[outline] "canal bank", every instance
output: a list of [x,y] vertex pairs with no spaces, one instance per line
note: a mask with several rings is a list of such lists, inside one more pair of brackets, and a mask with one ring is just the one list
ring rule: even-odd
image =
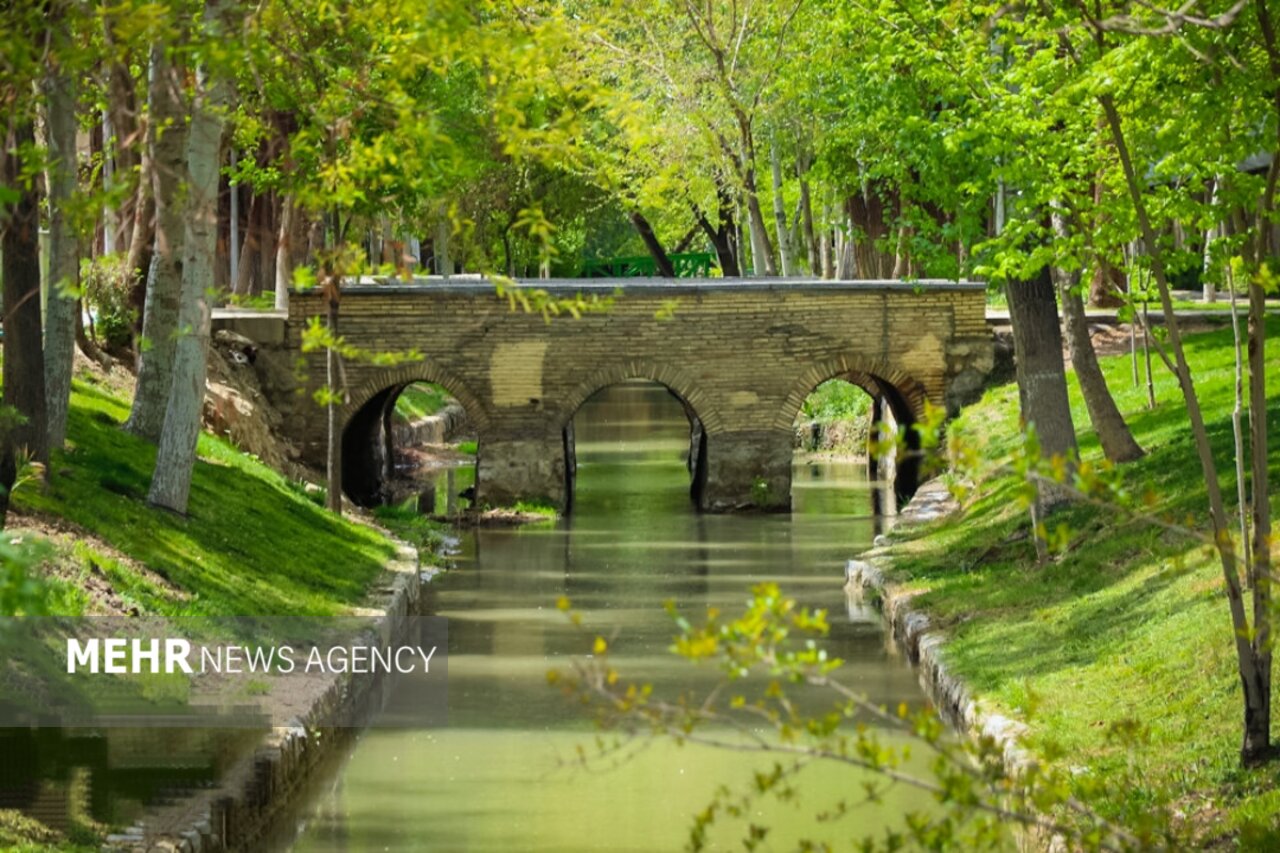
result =
[[[277,850],[322,851],[374,849],[569,850],[681,849],[688,840],[694,814],[709,803],[720,785],[748,781],[760,765],[752,756],[655,740],[602,761],[593,760],[598,734],[589,716],[547,684],[547,673],[592,652],[583,630],[609,636],[610,657],[628,677],[641,678],[668,695],[709,689],[718,676],[668,652],[677,627],[663,607],[672,600],[680,613],[694,619],[711,607],[730,612],[741,609],[753,583],[771,579],[801,603],[832,612],[831,648],[848,661],[849,677],[876,704],[922,708],[926,701],[907,662],[887,642],[879,614],[849,605],[832,572],[881,533],[864,464],[842,461],[799,460],[793,469],[793,514],[697,514],[689,498],[688,421],[682,407],[660,386],[629,384],[611,388],[585,406],[578,420],[579,488],[572,516],[516,528],[478,528],[462,531],[451,570],[431,582],[425,604],[450,623],[450,726],[415,732],[370,729],[354,742],[340,765],[315,779],[307,802],[285,822]],[[856,783],[843,767],[807,770],[801,787],[813,809]],[[882,807],[865,812],[869,833],[892,827],[909,810],[927,807],[928,797],[896,790]],[[802,810],[772,806],[762,819],[775,825],[777,843],[839,828],[818,828]],[[571,600],[583,623],[576,628],[555,605],[561,597]],[[412,682],[393,700],[393,711],[419,702]],[[743,824],[725,828],[723,842],[732,843]]]
[[[946,634],[935,628],[927,612],[915,606],[917,592],[901,582],[895,582],[894,547],[890,539],[880,536],[875,547],[848,561],[845,572],[847,588],[859,599],[874,603],[884,617],[887,631],[918,672],[921,685],[942,717],[969,736],[989,739],[995,743],[1005,762],[1006,770],[1014,779],[1035,761],[1022,742],[1028,727],[1006,715],[984,710],[963,678],[954,673],[945,658]],[[914,497],[899,511],[894,530],[902,534],[946,518],[960,511],[960,504],[940,477],[921,484]]]
[[[1102,366],[1118,403],[1147,456],[1115,471],[1116,499],[1068,506],[1048,521],[1055,545],[1048,561],[1038,566],[1024,502],[1025,487],[1011,469],[1023,441],[1015,386],[994,388],[949,426],[948,437],[965,469],[950,476],[956,485],[969,480],[957,510],[924,524],[895,527],[890,549],[866,554],[850,574],[884,591],[887,615],[934,684],[940,705],[972,719],[975,705],[997,718],[996,731],[1012,736],[1033,756],[1048,756],[1072,773],[1073,783],[1104,817],[1134,827],[1167,822],[1187,845],[1272,849],[1280,842],[1280,773],[1274,765],[1242,769],[1239,756],[1242,704],[1221,570],[1201,539],[1206,502],[1204,483],[1173,376],[1156,375],[1156,408],[1146,407],[1146,388],[1133,386],[1128,357],[1102,358]],[[1233,357],[1229,330],[1189,337],[1191,362],[1220,464],[1231,459],[1230,422]],[[1094,435],[1081,433],[1081,458],[1098,466],[1103,456]],[[1069,377],[1072,413],[1078,427],[1089,419],[1073,375]],[[1280,419],[1280,382],[1268,383],[1269,419]],[[1280,474],[1280,455],[1271,454],[1272,478]],[[1268,358],[1280,356],[1271,328]]]
[[[174,805],[151,813],[133,827],[106,837],[103,851],[137,853],[216,853],[257,849],[316,770],[360,732],[357,726],[384,706],[394,688],[392,678],[384,672],[361,673],[341,672],[328,678],[302,712],[287,725],[275,727],[218,779],[217,787],[186,797]],[[401,544],[395,559],[388,562],[383,582],[370,593],[360,615],[368,619],[367,628],[350,642],[382,646],[406,646],[417,641],[420,594],[424,581],[417,549]]]

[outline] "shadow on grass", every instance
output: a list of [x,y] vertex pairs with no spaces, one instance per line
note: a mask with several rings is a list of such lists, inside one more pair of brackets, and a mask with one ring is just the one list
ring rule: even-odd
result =
[[328,615],[359,602],[394,550],[387,540],[372,530],[337,519],[288,487],[283,477],[213,438],[201,437],[202,459],[197,462],[187,518],[147,506],[146,499],[156,452],[150,444],[122,431],[118,423],[127,413],[121,401],[96,388],[77,382],[69,426],[70,448],[52,461],[52,482],[46,491],[32,484],[14,496],[21,510],[52,513],[67,518],[189,592],[191,599],[170,609],[188,615]]

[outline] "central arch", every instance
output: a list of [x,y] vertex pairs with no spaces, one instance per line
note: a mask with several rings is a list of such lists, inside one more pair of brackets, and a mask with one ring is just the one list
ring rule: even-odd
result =
[[477,396],[460,380],[445,370],[425,362],[419,362],[379,370],[355,387],[338,413],[341,436],[341,457],[339,461],[344,494],[359,506],[374,506],[387,500],[387,486],[393,474],[392,443],[393,416],[396,400],[404,389],[417,382],[432,383],[445,389],[463,408],[480,441],[477,447],[477,459],[488,427],[488,414]]
[[628,381],[645,380],[661,386],[682,405],[690,425],[688,465],[691,479],[690,496],[695,506],[702,509],[704,489],[707,477],[707,434],[723,431],[724,423],[721,414],[688,373],[673,365],[634,360],[599,368],[577,385],[565,398],[564,415],[560,425],[564,445],[566,509],[572,509],[576,474],[576,451],[574,433],[574,418],[584,403],[603,389]]

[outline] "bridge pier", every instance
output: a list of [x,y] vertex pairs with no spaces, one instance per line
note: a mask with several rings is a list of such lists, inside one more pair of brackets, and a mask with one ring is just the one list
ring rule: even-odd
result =
[[772,511],[786,511],[791,505],[792,435],[790,431],[768,430],[745,430],[708,433],[706,437],[705,480],[702,490],[701,508],[712,511],[721,511],[751,508]]
[[497,438],[481,435],[479,440],[476,483],[477,499],[480,505],[511,506],[522,500],[541,502],[562,510],[566,507],[567,487],[564,439],[559,436],[552,438]]

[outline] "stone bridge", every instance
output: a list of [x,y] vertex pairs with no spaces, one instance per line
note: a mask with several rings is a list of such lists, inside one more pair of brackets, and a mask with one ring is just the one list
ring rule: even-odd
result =
[[[614,297],[606,312],[550,318],[512,308],[489,283],[449,281],[348,285],[342,295],[338,330],[350,345],[370,352],[419,351],[423,360],[389,367],[348,359],[343,367],[348,401],[342,408],[344,490],[359,503],[376,503],[390,464],[389,425],[396,397],[409,384],[422,380],[444,386],[464,407],[478,437],[477,500],[495,505],[536,498],[566,509],[572,501],[574,469],[573,418],[580,405],[603,387],[630,379],[659,382],[682,402],[690,419],[691,493],[700,509],[719,510],[750,507],[781,509],[790,505],[794,422],[805,398],[822,382],[839,376],[860,385],[902,425],[919,419],[927,403],[953,411],[976,395],[992,363],[992,346],[985,320],[984,285],[952,282],[837,282],[802,280],[593,281],[526,282],[554,294]],[[292,294],[284,335],[286,353],[301,365],[300,380],[309,394],[325,382],[324,353],[301,353],[301,334],[311,318],[326,314],[322,295],[313,291]],[[308,461],[324,464],[327,413],[309,400],[287,406],[287,423]]]

